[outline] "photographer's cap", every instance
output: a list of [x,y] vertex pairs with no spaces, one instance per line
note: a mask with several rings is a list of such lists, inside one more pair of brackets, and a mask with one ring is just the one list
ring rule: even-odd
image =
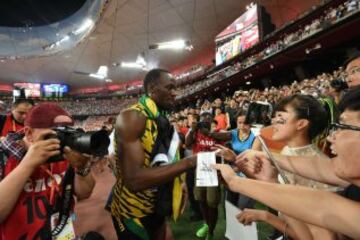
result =
[[[50,103],[41,103],[30,109],[31,110],[27,113],[24,125],[33,128],[50,128],[61,125],[72,125],[74,124],[73,120],[67,111],[66,111],[62,108],[56,104]],[[68,116],[72,120],[70,121],[66,120]],[[60,117],[62,116],[66,117],[64,118]]]

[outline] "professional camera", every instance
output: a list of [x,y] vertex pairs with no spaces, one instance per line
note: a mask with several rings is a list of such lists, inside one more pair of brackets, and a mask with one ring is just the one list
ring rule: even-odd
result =
[[253,102],[249,104],[248,110],[246,116],[245,123],[251,125],[256,125],[258,124],[267,126],[266,125],[270,124],[271,120],[270,121],[269,115],[271,115],[271,107],[269,103],[261,102]]
[[[108,154],[108,148],[110,141],[108,134],[105,130],[84,132],[82,129],[77,129],[67,126],[59,126],[53,129],[57,134],[52,134],[45,137],[45,139],[55,138],[60,140],[60,149],[62,153],[65,146],[67,146],[76,151],[82,153],[88,154],[97,157],[102,157]],[[57,162],[63,160],[62,154],[61,155],[55,156],[48,159],[48,162]]]
[[335,79],[330,82],[330,86],[335,89],[335,90],[339,92],[348,88],[348,86],[346,82],[341,79]]

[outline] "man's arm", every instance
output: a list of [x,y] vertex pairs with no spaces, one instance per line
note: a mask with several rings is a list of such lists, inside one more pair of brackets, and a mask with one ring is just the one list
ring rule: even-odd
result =
[[252,148],[250,148],[257,151],[261,151],[262,149],[261,143],[260,142],[258,138],[256,137],[252,145]]
[[299,175],[303,176],[303,177],[312,179],[317,181],[334,185],[339,186],[346,187],[350,185],[350,183],[340,178],[335,174],[332,160],[324,155],[319,155],[311,157],[288,157],[277,153],[273,156],[279,161],[280,167]]
[[245,225],[248,225],[252,223],[252,222],[256,222],[260,221],[265,222],[269,224],[279,231],[285,234],[295,240],[303,239],[307,239],[305,238],[299,238],[298,236],[291,226],[288,225],[287,222],[281,219],[277,216],[265,210],[253,209],[244,209],[241,213],[236,216],[239,222]]
[[355,239],[360,238],[360,228],[357,226],[360,221],[360,204],[356,202],[346,199],[334,193],[297,186],[275,184],[254,180],[237,177],[235,173],[229,165],[218,164],[213,167],[220,170],[224,179],[232,191],[239,192],[263,203],[270,207],[275,209],[289,216],[305,222],[331,230],[335,232],[344,234]]
[[74,187],[75,194],[77,198],[77,200],[82,200],[90,197],[92,192],[94,188],[96,183],[92,173],[90,172],[89,174],[85,176],[81,176],[77,174],[75,174]]
[[[301,156],[297,157],[291,156],[285,156],[277,153],[273,153],[273,155],[282,169],[292,172],[301,176],[321,182],[344,187],[348,186],[349,182],[339,178],[334,172],[332,160],[328,158],[324,155],[319,155],[311,157],[305,157]],[[245,160],[250,161],[262,161],[270,161],[266,153],[258,151],[251,150],[247,150],[241,154],[237,157],[237,161],[241,162]]]
[[178,175],[195,166],[196,162],[196,157],[190,157],[186,159],[183,159],[176,163],[163,166],[148,168],[143,168],[145,154],[140,139],[144,131],[146,119],[142,114],[136,111],[130,110],[124,112],[118,117],[116,125],[116,131],[118,131],[120,152],[119,160],[122,168],[122,174],[125,186],[132,191],[139,191],[166,183]]
[[32,173],[34,169],[29,168],[20,163],[13,171],[0,182],[0,223],[4,221],[10,213],[18,200],[19,196],[23,189],[25,184]]
[[27,181],[32,174],[35,169],[42,164],[49,158],[56,155],[60,154],[59,148],[60,148],[59,140],[55,139],[49,139],[47,140],[38,142],[31,146],[25,156],[17,167],[3,179],[0,183],[0,223],[4,221],[8,216],[11,212],[17,201]]
[[[75,174],[74,185],[74,192],[78,200],[80,200],[85,199],[90,197],[93,189],[94,189],[96,183],[90,168],[90,172],[83,176],[82,176],[78,174]],[[69,160],[70,164],[76,169],[79,170],[88,167],[90,167],[89,161],[91,160],[91,156],[79,153],[79,152],[73,150],[68,147],[64,147],[64,155],[65,159]]]
[[218,141],[228,141],[232,139],[231,131],[227,131],[229,132],[213,132],[209,133],[209,136],[214,139]]

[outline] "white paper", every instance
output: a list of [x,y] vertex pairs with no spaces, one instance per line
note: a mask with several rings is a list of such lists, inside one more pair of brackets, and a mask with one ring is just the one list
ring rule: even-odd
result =
[[236,207],[228,201],[225,201],[226,226],[226,231],[225,236],[230,240],[236,240],[240,239],[249,240],[257,240],[258,238],[257,232],[256,223],[252,223],[252,224],[248,226],[244,226],[243,224],[239,223],[236,217],[241,211],[240,209]]
[[168,158],[171,164],[175,159],[176,155],[176,154],[180,144],[180,138],[177,132],[175,131],[174,131],[170,144],[169,149],[167,155]]
[[217,171],[211,167],[212,164],[216,164],[216,159],[215,152],[201,152],[197,154],[197,158],[196,177],[196,186],[199,187],[211,187],[218,186],[218,182]]
[[159,153],[156,155],[151,163],[151,166],[159,165],[161,166],[169,164],[174,162],[176,157],[177,150],[180,144],[180,139],[178,133],[175,131],[174,131],[170,144],[168,151],[165,155],[165,153]]

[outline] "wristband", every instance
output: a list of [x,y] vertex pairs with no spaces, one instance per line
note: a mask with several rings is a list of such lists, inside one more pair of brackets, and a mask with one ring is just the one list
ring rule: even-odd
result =
[[83,177],[87,176],[90,173],[91,169],[91,163],[89,160],[85,165],[84,167],[76,169],[76,174],[79,175]]

